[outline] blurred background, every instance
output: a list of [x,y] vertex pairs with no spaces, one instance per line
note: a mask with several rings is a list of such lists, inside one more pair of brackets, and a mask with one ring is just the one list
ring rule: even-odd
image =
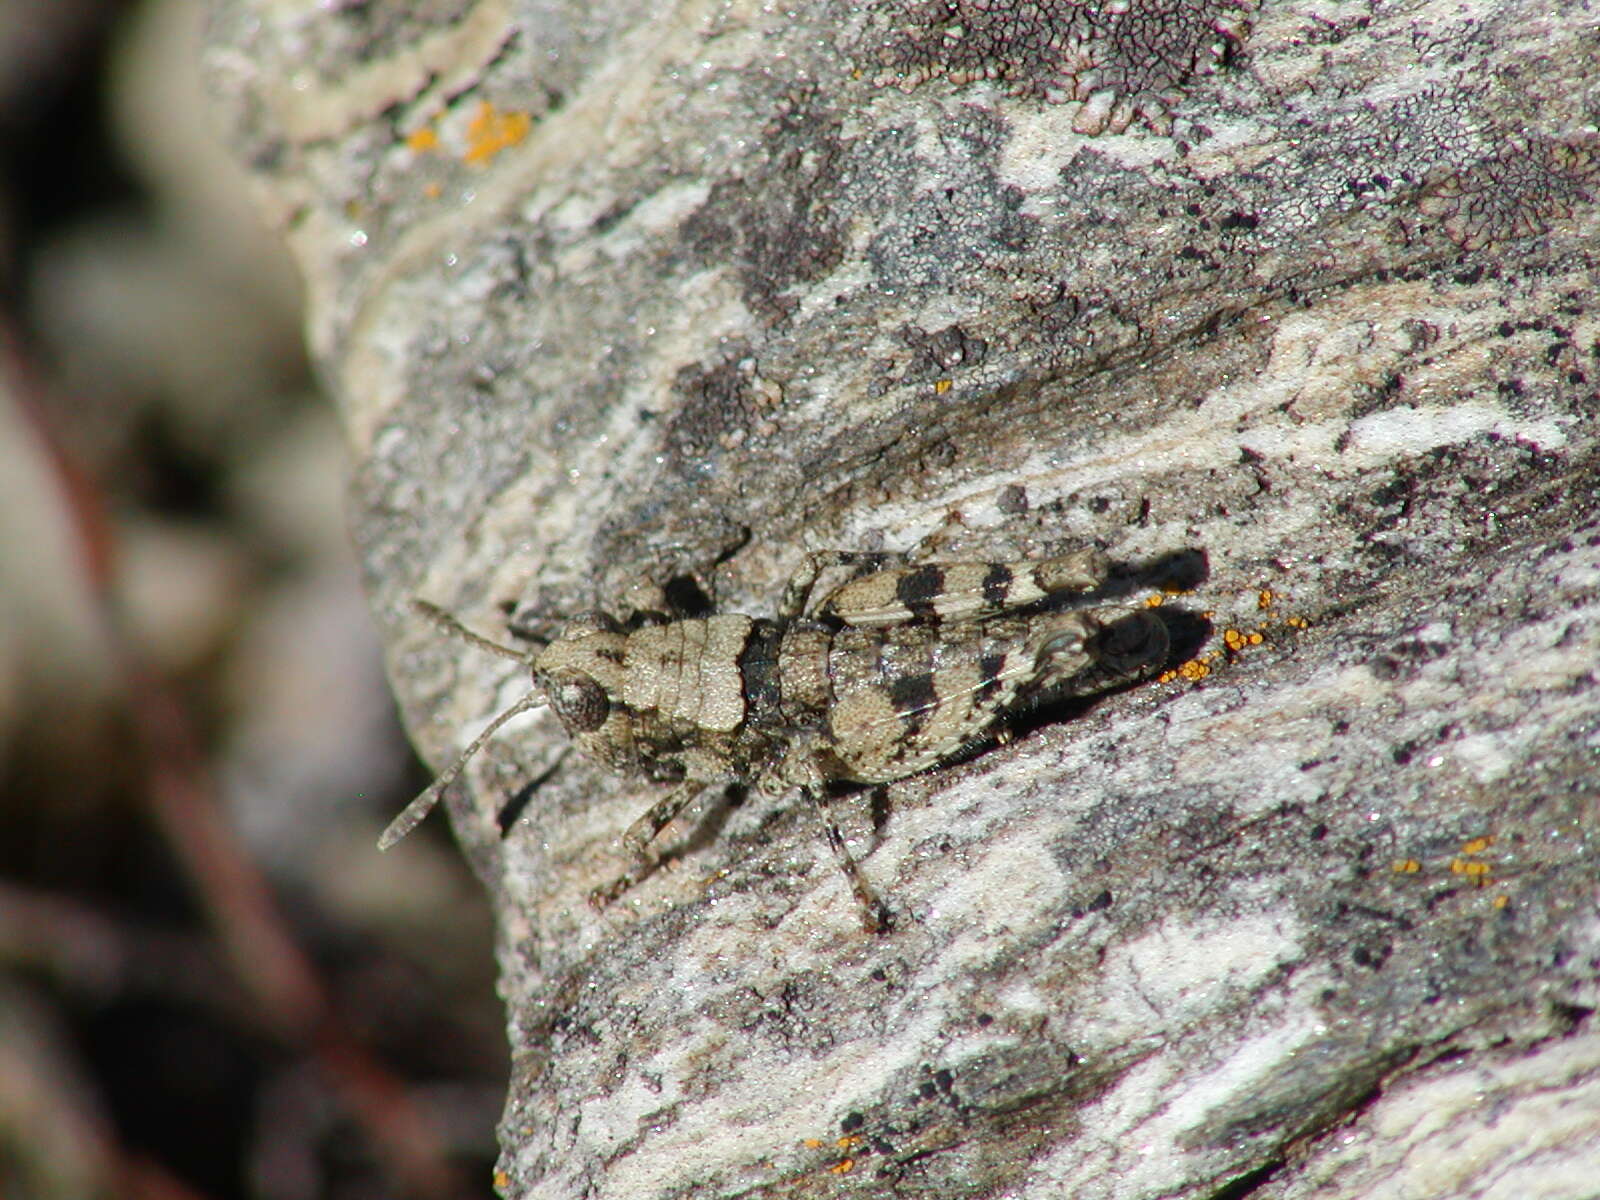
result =
[[506,1067],[487,906],[439,820],[381,857],[374,842],[385,821],[428,779],[398,729],[345,528],[341,432],[304,359],[294,270],[249,206],[247,181],[221,148],[195,64],[205,0],[0,0],[0,1198],[487,1196]]

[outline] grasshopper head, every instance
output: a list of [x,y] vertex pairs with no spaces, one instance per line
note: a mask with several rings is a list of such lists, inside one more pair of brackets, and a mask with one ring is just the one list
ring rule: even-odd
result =
[[533,678],[568,734],[585,753],[605,763],[624,768],[632,766],[635,755],[631,713],[624,702],[626,635],[615,620],[601,611],[577,615],[563,627],[560,636],[536,656],[532,664]]

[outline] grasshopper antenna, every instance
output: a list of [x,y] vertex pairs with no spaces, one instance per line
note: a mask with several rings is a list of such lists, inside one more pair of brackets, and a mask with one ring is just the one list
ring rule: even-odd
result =
[[[378,847],[383,851],[390,849],[422,822],[435,806],[444,790],[453,782],[471,759],[502,726],[516,716],[545,706],[546,698],[539,691],[531,691],[495,718],[430,786],[409,803],[388,826],[379,838]],[[424,600],[413,599],[413,608],[450,633],[479,648],[528,665],[532,656],[483,637],[468,629],[449,613]]]
[[[428,601],[414,597],[411,603],[414,611],[427,618],[447,633],[485,651],[526,664],[530,664],[532,655],[484,637],[469,629],[450,613]],[[537,638],[541,644],[548,644],[548,638]]]
[[424,819],[436,804],[444,789],[452,783],[467,763],[503,725],[517,715],[545,706],[546,700],[539,692],[530,692],[495,718],[490,724],[429,787],[408,804],[384,831],[378,842],[379,850],[388,850],[402,839]]

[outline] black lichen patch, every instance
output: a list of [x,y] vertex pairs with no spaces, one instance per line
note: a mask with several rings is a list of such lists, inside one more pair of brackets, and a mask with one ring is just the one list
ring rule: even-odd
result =
[[762,134],[764,152],[746,172],[717,181],[704,203],[684,224],[685,246],[699,259],[719,265],[732,264],[739,273],[745,303],[773,325],[790,317],[798,302],[784,294],[791,286],[821,278],[841,262],[845,247],[844,231],[835,211],[842,185],[844,147],[839,135],[839,121],[820,104],[815,89],[801,89],[788,96]]
[[881,80],[911,87],[938,76],[959,83],[988,78],[1003,82],[1020,92],[1058,102],[1083,101],[1076,125],[1082,133],[1122,132],[1137,119],[1164,133],[1186,82],[1229,61],[1246,35],[1255,0],[922,0],[907,7],[886,38],[876,32],[874,49]]
[[[1026,197],[1020,188],[1000,180],[998,163],[1009,134],[1003,120],[994,110],[976,105],[962,105],[936,122],[937,136],[945,148],[936,177],[927,179],[930,186],[881,188],[869,201],[874,231],[864,253],[876,284],[883,289],[931,291],[942,289],[952,294],[968,294],[977,279],[996,273],[1015,274],[1034,246],[1040,219],[1023,211]],[[907,149],[908,131],[890,128],[879,131],[852,148],[850,162],[863,176],[875,170],[874,163],[893,164],[888,179],[927,177],[928,165]]]
[[752,362],[729,358],[709,364],[691,363],[678,370],[671,389],[678,401],[662,435],[666,461],[688,479],[710,469],[725,451],[736,448],[763,418]]
[[988,353],[988,341],[972,336],[957,323],[932,332],[910,325],[903,326],[897,335],[910,351],[910,359],[899,372],[897,383],[916,383],[948,379],[958,373],[981,365]]
[[1553,221],[1570,218],[1579,207],[1593,202],[1595,186],[1600,185],[1600,144],[1541,140],[1514,143],[1493,157],[1461,169],[1447,171],[1425,185],[1418,203],[1423,213],[1440,220],[1446,233],[1462,248],[1473,250],[1547,232]]

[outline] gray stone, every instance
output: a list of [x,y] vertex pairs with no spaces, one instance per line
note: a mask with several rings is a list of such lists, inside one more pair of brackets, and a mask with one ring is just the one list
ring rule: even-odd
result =
[[[217,3],[207,61],[232,134],[306,274],[312,344],[350,435],[357,533],[397,692],[418,741],[440,765],[527,685],[515,667],[441,638],[406,607],[420,594],[496,637],[514,622],[624,603],[640,583],[698,585],[721,610],[766,613],[804,550],[910,548],[933,558],[1024,557],[1097,542],[1125,567],[1131,601],[1157,595],[1181,651],[1168,678],[1034,720],[1011,745],[831,806],[899,920],[891,935],[869,937],[804,808],[710,796],[663,836],[676,861],[603,913],[583,897],[622,869],[619,834],[659,791],[567,757],[548,713],[497,739],[449,801],[459,838],[497,905],[515,1073],[502,1127],[504,1193],[521,1197],[908,1196],[1037,1197],[1591,1196],[1600,1140],[1596,828],[1600,786],[1600,324],[1594,312],[1599,88],[1587,11],[1578,4],[1231,5],[1200,0],[879,6],[461,0],[396,7]],[[503,837],[496,813],[549,771]]]

